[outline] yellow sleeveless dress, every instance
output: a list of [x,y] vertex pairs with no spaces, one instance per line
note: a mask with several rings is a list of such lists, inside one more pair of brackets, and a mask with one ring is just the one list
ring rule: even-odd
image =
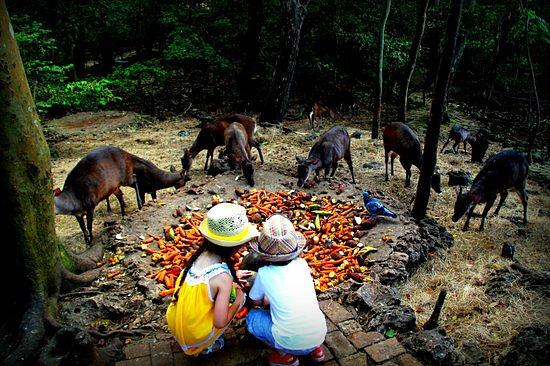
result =
[[[212,344],[223,333],[225,329],[217,329],[214,325],[214,300],[210,292],[209,280],[219,274],[225,272],[232,275],[226,263],[216,263],[206,267],[200,271],[195,271],[192,266],[189,271],[185,280],[180,289],[177,301],[171,303],[167,309],[166,316],[168,327],[179,343],[184,353],[188,355],[197,355]],[[175,285],[176,291],[179,288],[183,272],[178,278]]]

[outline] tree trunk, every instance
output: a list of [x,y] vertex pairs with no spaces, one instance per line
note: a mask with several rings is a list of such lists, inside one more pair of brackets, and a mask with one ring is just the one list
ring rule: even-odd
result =
[[540,105],[537,88],[535,74],[530,51],[529,23],[530,21],[529,16],[530,15],[526,14],[527,19],[525,33],[526,31],[526,43],[528,62],[530,69],[530,76],[532,88],[535,97],[536,109],[536,118],[535,123],[531,130],[528,143],[527,151],[529,163],[533,162],[532,154],[535,144],[537,134],[540,134],[539,128],[540,126]]
[[427,15],[427,11],[430,0],[419,0],[415,35],[410,49],[408,62],[404,69],[402,84],[400,90],[400,98],[401,102],[398,119],[402,121],[406,121],[406,117],[408,101],[408,91],[412,76],[414,72],[422,38],[424,33]]
[[248,8],[247,13],[248,19],[247,26],[247,30],[243,38],[242,46],[245,51],[244,54],[243,66],[240,77],[239,83],[239,87],[242,106],[244,110],[253,109],[257,107],[256,102],[260,84],[258,75],[259,71],[260,41],[260,36],[263,19],[263,0],[248,0]]
[[388,17],[390,12],[391,6],[391,0],[386,0],[386,4],[384,16],[381,22],[379,32],[379,46],[378,69],[378,80],[377,101],[373,113],[373,119],[372,124],[371,135],[372,139],[377,139],[379,135],[379,127],[381,114],[382,104],[383,80],[383,72],[384,50],[384,40],[385,28]]
[[435,91],[430,111],[430,116],[427,128],[423,156],[423,161],[419,178],[412,215],[419,220],[425,217],[430,194],[430,184],[437,160],[438,143],[441,123],[446,103],[448,89],[450,81],[451,71],[460,24],[463,0],[453,0],[447,22],[446,37],[445,44],[436,81]]
[[284,0],[282,3],[282,32],[280,42],[280,54],[278,58],[272,83],[269,93],[262,112],[260,116],[260,122],[277,123],[281,123],[286,112],[298,54],[301,30],[306,13],[308,4],[310,0]]
[[0,358],[3,364],[32,364],[45,333],[44,316],[50,312],[55,303],[60,284],[60,259],[56,235],[52,191],[52,185],[49,150],[43,134],[25,74],[4,0],[0,0],[0,35],[2,47],[0,51],[0,82],[1,86],[0,105],[0,177],[0,210],[4,238],[8,240],[3,247],[6,260],[2,265],[3,291],[5,300],[0,329]]

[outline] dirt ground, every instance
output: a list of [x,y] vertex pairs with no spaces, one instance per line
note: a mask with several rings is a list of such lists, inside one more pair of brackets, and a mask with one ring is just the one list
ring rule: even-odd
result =
[[[550,324],[550,301],[527,289],[519,289],[515,296],[496,303],[485,293],[490,272],[507,266],[509,262],[500,256],[501,244],[510,240],[516,244],[516,260],[530,269],[548,270],[550,266],[548,247],[550,236],[550,199],[548,187],[549,166],[532,165],[527,191],[529,195],[528,224],[525,229],[521,223],[522,207],[515,193],[509,196],[499,216],[487,220],[485,232],[478,232],[479,219],[472,219],[470,231],[462,232],[463,219],[455,227],[450,220],[456,195],[455,189],[447,185],[446,173],[452,170],[468,170],[475,176],[481,166],[469,163],[469,156],[463,153],[443,153],[438,156],[438,165],[442,174],[442,194],[432,193],[428,214],[452,233],[456,243],[450,250],[424,264],[400,289],[405,300],[416,311],[419,325],[427,320],[440,288],[446,287],[449,294],[440,320],[461,349],[475,342],[487,358],[493,360],[504,350],[517,329],[528,324]],[[206,176],[203,170],[205,151],[197,156],[190,174],[191,181],[176,193],[173,188],[160,191],[158,199],[138,211],[133,189],[123,188],[127,205],[127,217],[121,218],[117,201],[111,198],[113,212],[107,212],[105,203],[98,204],[94,222],[94,235],[105,243],[109,255],[125,256],[125,269],[123,274],[111,280],[99,279],[100,288],[113,290],[113,295],[97,299],[75,294],[64,295],[61,304],[64,318],[84,326],[129,329],[138,328],[165,332],[163,314],[166,304],[159,301],[151,308],[145,305],[144,296],[135,292],[136,283],[150,270],[139,248],[139,239],[148,233],[161,233],[163,225],[175,222],[171,214],[175,207],[187,205],[204,209],[213,193],[234,198],[234,188],[248,188],[244,179],[236,180],[237,172],[229,172],[217,177]],[[347,120],[323,120],[318,128],[311,132],[306,120],[284,123],[293,132],[285,133],[277,128],[259,127],[256,138],[262,143],[265,165],[255,164],[256,187],[274,190],[295,188],[296,156],[306,157],[315,137],[336,123],[347,126],[349,133],[360,132],[360,138],[352,138],[352,155],[357,185],[351,185],[348,167],[342,162],[332,182],[322,181],[314,191],[336,195],[330,184],[344,182],[347,190],[340,197],[349,200],[357,200],[362,190],[377,191],[379,195],[385,195],[390,205],[405,216],[414,196],[419,171],[413,167],[412,187],[404,188],[404,171],[396,160],[395,174],[388,182],[384,181],[383,151],[382,140],[370,140],[370,116],[357,116]],[[153,121],[129,112],[100,112],[96,113],[83,113],[44,123],[49,136],[54,136],[52,146],[54,187],[62,187],[65,178],[74,165],[93,148],[105,145],[115,145],[153,162],[164,170],[173,165],[179,168],[183,149],[190,146],[199,131],[196,120],[175,118],[164,121]],[[85,249],[83,237],[75,218],[68,216],[56,216],[57,233],[64,245],[77,252]],[[442,127],[441,147],[452,124],[457,122],[475,131],[474,123],[451,106],[451,124]],[[421,109],[412,112],[412,126],[423,140],[427,110]],[[85,309],[101,310],[106,317],[98,319]],[[115,303],[118,296],[127,296],[126,305],[122,308]],[[185,193],[191,186],[203,194],[196,195]],[[488,156],[501,148],[492,143]]]

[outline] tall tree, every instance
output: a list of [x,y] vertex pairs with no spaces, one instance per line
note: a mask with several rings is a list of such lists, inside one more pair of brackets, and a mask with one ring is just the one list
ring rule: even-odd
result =
[[456,44],[458,36],[462,11],[463,0],[453,0],[447,22],[444,47],[437,76],[434,95],[431,106],[429,119],[426,134],[423,155],[423,159],[412,215],[417,219],[421,219],[425,217],[430,194],[430,182],[436,165],[438,145],[441,124],[446,105],[447,93],[450,82],[451,71],[455,53]]
[[52,304],[59,289],[61,276],[58,243],[55,233],[49,150],[39,124],[36,110],[25,74],[4,0],[0,4],[0,40],[4,46],[0,50],[0,142],[2,146],[0,150],[0,196],[0,210],[6,238],[10,238],[10,244],[4,246],[5,255],[13,260],[4,261],[2,267],[4,282],[4,293],[7,297],[0,326],[0,338],[3,345],[0,355],[5,364],[26,363],[38,348],[45,334],[44,315]]
[[406,121],[406,117],[408,102],[408,93],[409,87],[416,64],[422,38],[424,33],[427,16],[427,11],[430,0],[418,0],[418,8],[415,33],[413,41],[410,48],[408,61],[404,69],[400,90],[400,102],[398,119],[401,121]]
[[[72,277],[62,264],[74,269],[95,267],[94,261],[102,257],[102,245],[91,247],[100,251],[99,257],[91,258],[87,265],[77,260],[73,261],[70,254],[63,249],[56,237],[49,149],[41,129],[32,95],[30,91],[4,0],[0,0],[0,54],[0,177],[0,219],[4,226],[3,236],[9,239],[9,245],[4,245],[4,254],[7,259],[2,265],[0,274],[5,280],[3,285],[5,309],[0,319],[0,359],[2,364],[35,364],[46,333],[46,320],[55,318],[56,303],[62,277]],[[83,276],[73,275],[73,281],[92,280],[100,272],[96,270]]]
[[374,108],[371,135],[372,139],[377,139],[379,135],[379,127],[381,115],[382,105],[383,81],[383,73],[384,51],[384,41],[385,29],[388,17],[390,12],[391,6],[391,0],[386,0],[386,3],[384,15],[380,24],[379,35],[379,44],[378,67],[378,80],[377,99],[376,104]]
[[287,108],[292,83],[299,50],[299,45],[302,27],[310,0],[282,0],[282,31],[280,41],[280,53],[278,58],[272,83],[262,112],[259,119],[262,121],[272,123],[281,123]]

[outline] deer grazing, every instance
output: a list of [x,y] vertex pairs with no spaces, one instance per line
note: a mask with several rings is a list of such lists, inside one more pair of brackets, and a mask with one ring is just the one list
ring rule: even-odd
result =
[[311,172],[315,171],[317,178],[321,169],[324,169],[325,179],[332,168],[331,177],[333,177],[338,166],[338,161],[343,158],[346,162],[351,173],[353,183],[355,183],[350,147],[350,138],[346,129],[341,126],[335,126],[320,136],[311,149],[307,159],[296,157],[298,165],[298,186],[302,187],[309,176]]
[[[125,205],[120,187],[125,186],[133,187],[136,191],[136,198],[140,209],[146,193],[150,193],[155,199],[157,190],[173,186],[177,188],[183,185],[184,178],[181,174],[162,171],[152,163],[117,147],[111,146],[106,146],[95,149],[79,161],[67,176],[62,190],[57,187],[54,191],[55,214],[75,215],[84,235],[85,243],[90,244],[93,239],[92,227],[95,208],[99,202],[107,199],[111,194],[115,195],[120,204],[122,217],[125,215]],[[83,220],[86,216],[86,226]]]
[[253,136],[256,129],[256,121],[252,118],[239,114],[231,114],[216,119],[212,122],[207,122],[203,124],[196,139],[190,148],[185,150],[181,160],[182,167],[184,176],[187,176],[191,167],[193,159],[203,150],[207,150],[207,153],[204,171],[208,170],[208,161],[212,162],[213,154],[216,147],[225,145],[225,130],[233,123],[238,122],[244,127],[247,135],[249,145],[257,149],[262,164],[264,162],[263,155],[261,151],[261,145],[254,140]]
[[[393,177],[394,171],[394,161],[396,156],[399,156],[400,161],[406,173],[405,183],[405,187],[409,187],[411,178],[411,166],[415,166],[420,169],[422,165],[422,151],[419,139],[415,132],[406,125],[400,122],[392,122],[384,128],[383,135],[383,139],[385,154],[385,181],[389,180],[388,169],[388,160],[391,155],[391,174]],[[441,192],[440,183],[440,176],[437,171],[433,173],[431,181],[431,186],[437,194]]]
[[457,197],[454,207],[454,213],[451,221],[456,222],[467,212],[467,217],[463,229],[464,231],[468,229],[470,219],[473,215],[475,206],[481,203],[486,203],[481,216],[480,232],[484,229],[484,223],[487,215],[494,203],[498,194],[500,194],[500,200],[493,216],[497,216],[508,194],[508,189],[515,188],[523,206],[523,224],[527,225],[527,212],[528,196],[525,188],[529,167],[527,155],[512,149],[508,149],[500,152],[487,161],[484,166],[474,179],[471,187],[468,192],[460,192]]
[[[94,210],[98,203],[106,199],[113,193],[120,203],[121,213],[124,217],[125,212],[121,186],[136,186],[137,179],[134,173],[131,154],[117,147],[108,146],[98,148],[92,151],[78,162],[68,175],[65,181],[63,189],[55,188],[54,193],[55,213],[75,216],[84,235],[86,244],[90,244],[93,238],[92,229]],[[84,216],[86,215],[87,229],[84,223]]]
[[241,123],[235,122],[230,125],[225,131],[224,135],[225,143],[225,153],[229,159],[229,164],[231,168],[240,167],[245,178],[250,186],[254,186],[254,180],[253,176],[254,170],[252,162],[249,141],[244,127]]
[[468,143],[472,146],[476,139],[469,131],[457,124],[455,124],[451,129],[447,140],[440,151],[442,153],[451,140],[453,140],[454,144],[452,148],[455,153],[459,152],[458,151],[459,144],[462,142],[464,147],[464,151],[466,154],[466,144]]

